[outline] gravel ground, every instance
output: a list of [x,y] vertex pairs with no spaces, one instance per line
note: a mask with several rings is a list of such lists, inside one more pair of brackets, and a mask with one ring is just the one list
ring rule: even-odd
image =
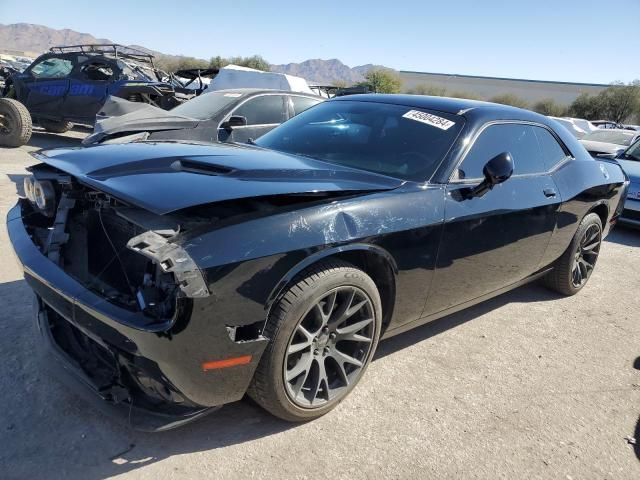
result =
[[[377,356],[360,385],[334,412],[309,424],[291,425],[272,418],[248,401],[230,405],[194,424],[162,434],[141,434],[113,421],[71,393],[41,370],[36,353],[39,347],[31,314],[31,295],[14,260],[3,221],[0,230],[0,382],[0,465],[2,478],[137,478],[146,479],[197,478],[235,479],[244,478],[469,478],[640,479],[640,449],[634,449],[632,437],[640,436],[640,370],[640,338],[638,281],[640,269],[640,231],[616,229],[604,244],[598,265],[587,287],[577,296],[563,299],[537,285],[529,285],[462,312],[381,343]],[[74,131],[60,136],[37,132],[28,146],[13,150],[0,148],[0,214],[3,219],[21,189],[24,168],[32,162],[26,152],[49,146],[76,145],[87,131]]]

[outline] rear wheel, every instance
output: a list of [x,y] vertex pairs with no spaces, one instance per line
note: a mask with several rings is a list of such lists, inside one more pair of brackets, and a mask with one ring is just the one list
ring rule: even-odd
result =
[[26,107],[21,103],[14,99],[4,98],[0,98],[0,146],[13,147],[18,147],[25,144],[30,140],[32,132],[32,123],[30,114]]
[[66,121],[58,121],[42,119],[38,121],[39,125],[43,127],[47,131],[54,133],[64,133],[73,128],[73,123]]
[[379,339],[382,317],[380,296],[375,284],[367,274],[345,262],[334,261],[322,263],[303,272],[274,308],[263,334],[272,339],[261,360],[248,393],[259,404],[274,415],[289,421],[302,421],[316,418],[328,412],[344,399],[360,380],[372,358]]
[[584,217],[569,246],[563,255],[557,261],[553,269],[544,279],[545,284],[550,288],[565,295],[574,295],[584,287],[589,279],[595,267],[598,258],[602,240],[602,224],[599,216],[593,212]]

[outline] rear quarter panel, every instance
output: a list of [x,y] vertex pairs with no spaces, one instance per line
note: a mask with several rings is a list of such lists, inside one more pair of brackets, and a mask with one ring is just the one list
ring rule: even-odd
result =
[[598,206],[605,205],[607,212],[607,219],[603,224],[604,234],[608,234],[610,223],[623,197],[626,178],[621,168],[614,162],[596,160],[587,155],[569,161],[564,164],[553,173],[553,178],[559,190],[563,202],[557,218],[556,228],[548,247],[541,266],[545,266],[551,263],[564,253],[584,216]]

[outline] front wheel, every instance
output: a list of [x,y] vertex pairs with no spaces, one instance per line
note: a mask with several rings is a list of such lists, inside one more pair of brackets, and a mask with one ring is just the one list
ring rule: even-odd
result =
[[0,98],[0,146],[13,147],[18,147],[24,145],[30,140],[32,133],[32,123],[30,114],[26,107],[21,103],[14,99],[4,98]]
[[574,295],[584,287],[589,279],[596,265],[602,241],[602,223],[599,216],[594,213],[590,213],[584,217],[569,246],[562,256],[557,260],[552,271],[544,279],[545,284],[550,288],[565,295]]
[[265,328],[264,336],[272,339],[261,360],[248,393],[259,404],[274,415],[289,421],[302,421],[316,418],[328,412],[347,396],[363,375],[375,351],[380,334],[382,313],[380,295],[373,280],[364,272],[345,262],[333,261],[321,263],[304,271],[294,282],[274,308]]

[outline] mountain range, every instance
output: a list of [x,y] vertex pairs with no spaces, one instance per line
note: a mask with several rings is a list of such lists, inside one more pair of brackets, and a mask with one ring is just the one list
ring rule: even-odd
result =
[[[51,46],[87,44],[116,43],[108,39],[96,37],[88,33],[83,33],[68,29],[54,29],[41,25],[22,23],[15,24],[0,24],[0,51],[13,50],[37,53],[47,51]],[[374,67],[385,68],[381,66],[369,64],[358,66],[351,68],[337,59],[311,59],[298,63],[271,65],[271,71],[299,76],[307,79],[310,83],[325,84],[331,84],[339,82],[349,85],[363,80],[367,71]],[[169,55],[144,47],[132,45],[134,47],[144,49],[156,55],[168,58],[177,58],[181,56]],[[213,57],[217,52],[212,52]]]

